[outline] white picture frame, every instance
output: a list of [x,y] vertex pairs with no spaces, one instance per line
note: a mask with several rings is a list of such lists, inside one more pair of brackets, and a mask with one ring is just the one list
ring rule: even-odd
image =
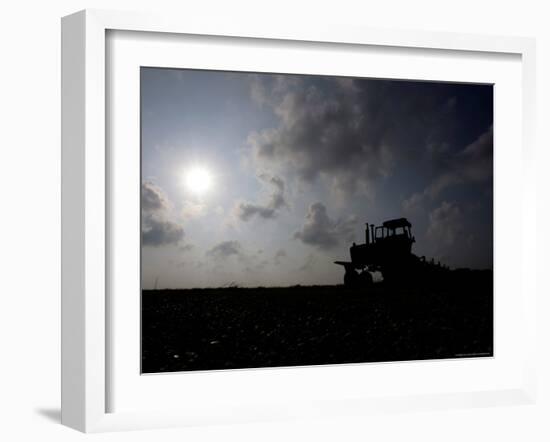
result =
[[[86,10],[63,18],[62,25],[62,355],[62,424],[86,432],[177,426],[222,422],[239,422],[307,416],[368,413],[374,410],[391,411],[533,403],[536,396],[534,339],[527,339],[521,363],[524,368],[521,381],[510,388],[449,393],[405,394],[352,398],[332,396],[330,400],[316,400],[307,403],[292,401],[254,407],[249,404],[229,414],[200,412],[192,416],[184,411],[158,411],[109,412],[108,397],[111,388],[109,373],[112,356],[108,339],[111,321],[108,297],[109,231],[106,226],[111,202],[108,185],[106,120],[108,116],[106,74],[106,34],[110,31],[138,31],[171,34],[266,39],[289,42],[334,43],[341,45],[364,45],[410,49],[421,48],[445,51],[468,51],[482,57],[487,53],[512,54],[521,57],[521,99],[522,107],[521,136],[521,187],[521,266],[520,277],[522,317],[518,320],[525,337],[533,337],[535,332],[536,300],[535,271],[535,187],[534,164],[535,44],[532,39],[407,31],[395,31],[315,25],[308,25],[299,28],[278,24],[266,28],[265,24],[200,22],[190,17],[180,18],[95,10]],[[494,253],[503,253],[497,247]]]

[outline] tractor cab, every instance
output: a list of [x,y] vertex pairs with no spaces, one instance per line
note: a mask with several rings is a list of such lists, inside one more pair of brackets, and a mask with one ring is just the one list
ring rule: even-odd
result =
[[405,218],[399,218],[386,221],[381,225],[377,226],[366,224],[365,243],[358,245],[353,245],[350,249],[351,258],[353,262],[361,266],[371,266],[375,268],[380,266],[391,260],[399,260],[404,257],[408,257],[411,253],[412,245],[415,240],[411,232],[411,223]]
[[411,223],[405,218],[394,219],[386,221],[380,226],[374,228],[373,241],[375,243],[402,243],[405,248],[408,248],[408,253],[410,253],[412,244],[414,241],[411,231]]

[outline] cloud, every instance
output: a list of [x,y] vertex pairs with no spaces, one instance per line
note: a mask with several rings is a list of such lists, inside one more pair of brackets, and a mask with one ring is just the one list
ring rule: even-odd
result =
[[271,219],[275,217],[276,213],[274,209],[267,207],[246,202],[242,202],[238,204],[236,211],[237,216],[243,221],[247,221],[251,219],[256,215],[262,218],[267,219]]
[[171,205],[168,200],[161,188],[156,185],[150,181],[143,181],[141,187],[141,199],[142,211],[148,213],[166,211],[170,209]]
[[183,239],[184,231],[182,227],[177,224],[170,221],[160,220],[151,217],[148,218],[142,231],[142,244],[145,246],[159,246],[172,244],[176,244]]
[[310,271],[315,268],[316,261],[315,257],[311,254],[309,254],[306,259],[303,265],[301,265],[297,270],[302,271],[306,272]]
[[184,244],[186,245],[179,246],[178,249],[179,250],[182,252],[188,252],[194,249],[196,247],[192,244]]
[[266,204],[258,204],[247,202],[240,202],[235,209],[236,216],[243,221],[248,221],[255,216],[265,219],[272,219],[276,217],[280,208],[288,206],[284,196],[285,186],[283,179],[277,176],[270,176],[266,174],[260,174],[259,179],[271,187],[271,193]]
[[181,211],[181,216],[186,219],[195,218],[203,216],[207,213],[207,207],[205,204],[188,200],[183,203],[183,207]]
[[493,173],[493,126],[491,125],[486,132],[482,133],[475,141],[470,144],[462,151],[458,155],[459,161],[463,163],[458,172],[464,180],[475,181],[484,181],[492,179]]
[[458,153],[448,158],[447,163],[442,169],[444,170],[431,184],[426,191],[432,198],[438,195],[448,187],[456,184],[469,183],[477,183],[487,181],[491,181],[493,177],[493,127],[492,125],[475,140]]
[[263,260],[256,263],[253,268],[247,267],[247,271],[259,271],[263,270],[268,267],[269,263],[269,261],[267,260]]
[[427,232],[427,238],[441,250],[454,246],[464,230],[463,226],[462,211],[456,204],[444,201],[440,206],[432,211],[429,216],[429,224]]
[[445,156],[439,167],[440,172],[423,191],[412,194],[408,199],[404,200],[402,206],[404,211],[410,213],[422,207],[426,200],[433,200],[440,196],[446,189],[459,184],[465,184],[491,182],[493,175],[493,127],[492,125],[485,131],[478,138],[461,150],[456,153]]
[[310,245],[322,250],[327,250],[333,248],[339,244],[342,240],[351,241],[353,238],[356,219],[352,217],[346,220],[333,221],[327,214],[326,208],[322,203],[318,202],[313,204],[309,207],[305,222],[301,229],[294,234],[294,238],[301,240],[305,244]]
[[156,247],[167,245],[176,245],[183,240],[184,234],[184,230],[182,226],[170,220],[168,215],[172,205],[160,187],[149,181],[144,181],[141,186],[142,224],[142,245]]
[[273,260],[273,261],[275,265],[279,265],[285,260],[283,259],[287,257],[287,254],[285,250],[283,249],[279,249],[275,254]]
[[430,185],[426,190],[426,193],[433,198],[439,195],[442,191],[451,186],[464,183],[477,183],[491,180],[493,176],[493,127],[492,125],[476,139],[462,150],[451,156],[447,157],[447,161],[441,168],[443,171]]
[[303,181],[312,182],[319,177],[329,180],[334,189],[346,195],[351,195],[358,191],[368,193],[375,180],[388,176],[393,172],[395,164],[402,156],[412,160],[429,145],[438,144],[444,140],[443,135],[453,119],[448,116],[455,111],[450,98],[439,85],[396,81],[382,81],[320,77],[274,76],[256,76],[252,82],[251,91],[252,98],[260,105],[271,109],[279,121],[278,126],[250,133],[248,141],[254,161],[261,166],[266,164],[291,170]]
[[413,214],[417,212],[421,207],[425,198],[425,194],[421,192],[417,192],[412,195],[407,199],[403,200],[402,206],[403,212],[407,214]]
[[234,256],[242,259],[245,255],[242,247],[239,241],[234,240],[230,241],[224,241],[219,243],[207,251],[206,255],[217,260],[222,260]]

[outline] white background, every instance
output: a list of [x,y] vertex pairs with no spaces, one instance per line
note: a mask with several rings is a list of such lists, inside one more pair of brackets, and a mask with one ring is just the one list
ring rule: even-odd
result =
[[182,1],[101,0],[44,2],[21,0],[0,6],[0,43],[2,66],[0,70],[0,115],[2,214],[0,218],[1,243],[0,366],[0,440],[80,440],[87,437],[103,440],[219,440],[365,440],[500,440],[548,440],[550,436],[550,377],[543,372],[550,372],[550,328],[547,320],[550,315],[548,282],[540,280],[539,319],[539,385],[540,397],[537,405],[531,406],[377,415],[328,420],[227,426],[174,430],[164,430],[85,436],[59,425],[60,289],[60,16],[88,7],[162,11],[166,7],[175,13],[226,16],[228,20],[312,21],[347,23],[366,26],[534,36],[538,38],[538,95],[540,204],[539,209],[539,274],[546,273],[543,261],[549,261],[543,246],[550,247],[545,227],[549,222],[546,164],[550,164],[550,154],[542,148],[550,145],[545,125],[550,120],[549,87],[542,80],[550,78],[550,14],[543,9],[544,2],[527,0],[508,5],[495,1],[476,1],[446,2],[425,0],[381,2],[340,0],[323,6],[316,2],[278,0],[271,2],[243,1],[187,3]]

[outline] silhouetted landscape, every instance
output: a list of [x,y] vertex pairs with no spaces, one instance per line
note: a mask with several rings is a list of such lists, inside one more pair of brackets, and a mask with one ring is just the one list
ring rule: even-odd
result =
[[141,368],[144,373],[481,357],[493,356],[493,123],[494,93],[492,84],[299,74],[140,67],[141,219]]
[[142,373],[222,369],[394,361],[493,356],[493,312],[492,271],[455,270],[448,272],[446,279],[421,287],[401,287],[380,282],[364,288],[347,288],[343,286],[299,286],[284,288],[229,288],[173,290],[144,290],[142,297]]

